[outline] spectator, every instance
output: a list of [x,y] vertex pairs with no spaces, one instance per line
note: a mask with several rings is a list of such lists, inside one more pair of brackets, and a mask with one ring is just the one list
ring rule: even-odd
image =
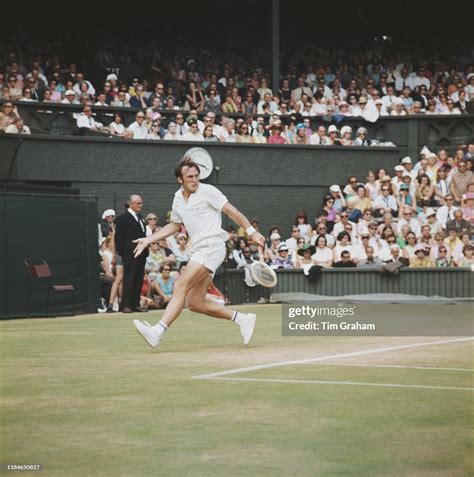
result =
[[435,259],[434,262],[436,268],[447,268],[452,267],[453,263],[452,259],[448,256],[448,251],[447,247],[443,245],[439,248],[438,253],[439,253],[438,258]]
[[13,123],[9,125],[5,128],[5,133],[12,134],[23,134],[30,135],[31,133],[29,127],[25,125],[23,119],[20,117],[16,117]]
[[454,173],[451,178],[450,191],[456,203],[461,203],[462,195],[466,193],[468,184],[474,181],[474,177],[472,171],[468,171],[466,168],[466,161],[463,160],[458,163],[458,172]]
[[409,268],[433,268],[435,265],[429,256],[429,252],[426,250],[425,245],[420,243],[416,245],[414,254],[416,255],[410,259],[410,263]]
[[123,123],[123,116],[119,113],[114,113],[114,121],[109,124],[108,128],[112,136],[123,137],[125,136],[125,127]]
[[352,135],[352,128],[349,126],[343,126],[340,131],[341,136],[341,140],[340,142],[342,146],[351,146],[355,144],[353,144]]
[[220,137],[220,141],[223,142],[231,143],[235,143],[237,140],[235,132],[235,121],[232,119],[227,119],[226,124],[225,122],[225,127]]
[[114,227],[115,211],[112,209],[108,209],[103,212],[101,221],[99,223],[99,228],[101,238],[106,238],[110,236],[114,231]]
[[131,135],[132,139],[146,139],[148,134],[148,129],[145,125],[145,113],[140,111],[136,114],[134,122],[130,124],[127,130]]
[[340,261],[336,261],[333,266],[336,268],[353,268],[357,266],[355,262],[351,260],[351,255],[349,251],[348,250],[344,250],[341,254],[340,259]]
[[268,139],[268,143],[271,144],[286,144],[287,141],[285,139],[282,135],[282,124],[280,120],[276,120],[268,129],[271,131],[271,135]]
[[85,106],[82,113],[79,116],[76,122],[78,129],[79,127],[79,132],[83,134],[87,131],[100,132],[105,132],[103,124],[94,120],[92,110],[90,106]]
[[456,235],[461,236],[464,232],[471,236],[471,223],[463,218],[463,209],[457,209],[454,213],[454,220],[447,220],[446,227],[448,230],[454,228],[456,231]]
[[453,195],[449,194],[445,196],[445,205],[441,206],[438,210],[436,216],[438,221],[444,230],[446,227],[446,223],[450,220],[454,220],[454,212],[459,208],[453,205],[454,199]]
[[[315,237],[315,245],[316,243],[315,251],[311,257],[314,261],[316,265],[326,268],[331,267],[333,262],[333,252],[328,245],[327,237],[331,237],[328,235],[319,235]],[[318,224],[318,230],[324,232],[323,228],[324,228],[323,224]]]
[[462,250],[462,256],[456,263],[457,266],[461,268],[470,268],[472,271],[474,264],[474,247],[471,245],[465,245]]
[[277,249],[277,255],[273,260],[271,264],[271,268],[277,269],[281,268],[290,269],[294,268],[292,260],[289,257],[289,248],[285,243],[281,243]]
[[[357,264],[358,269],[359,268],[368,269],[372,269],[372,268],[376,269],[381,267],[382,265],[382,261],[375,257],[374,252],[374,248],[370,246],[367,246],[365,250],[366,256],[366,258]],[[366,237],[368,238],[368,235],[360,237],[363,239]]]
[[258,123],[258,124],[254,131],[253,132],[253,142],[257,144],[266,144],[267,142],[267,133],[265,129],[265,127],[263,123]]
[[166,308],[172,296],[175,282],[175,278],[171,274],[172,267],[167,261],[161,265],[160,269],[160,273],[155,280],[151,282],[151,294],[153,294],[153,300],[157,303],[157,309],[162,309]]
[[125,91],[119,91],[116,96],[114,100],[112,101],[111,106],[116,107],[126,107],[128,108],[132,106],[127,98],[126,93]]
[[239,143],[253,143],[253,139],[251,135],[249,133],[249,128],[248,124],[242,123],[237,128],[236,142]]
[[397,227],[397,231],[400,235],[401,230],[404,225],[408,225],[409,229],[417,236],[415,237],[421,237],[421,226],[419,221],[413,217],[413,212],[410,207],[406,206],[402,209],[402,213],[398,222]]
[[64,94],[64,99],[60,102],[63,104],[79,104],[79,102],[76,97],[76,93],[73,90],[69,89],[67,90],[66,90]]
[[309,244],[305,244],[297,250],[295,268],[300,269],[305,269],[312,266],[317,264],[312,257],[316,251],[315,247]]

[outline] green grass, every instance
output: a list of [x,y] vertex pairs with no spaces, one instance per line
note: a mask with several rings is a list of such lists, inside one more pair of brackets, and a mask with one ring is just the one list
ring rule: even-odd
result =
[[[197,375],[229,369],[437,339],[432,337],[282,337],[279,306],[257,306],[259,320],[251,348],[242,347],[238,326],[185,311],[156,350],[150,349],[134,330],[130,316],[120,314],[1,322],[1,412],[0,463],[40,463],[45,467],[40,475],[57,476],[358,476],[457,476],[474,475],[472,439],[473,391],[310,384],[190,379]],[[368,368],[307,364],[293,365],[236,374],[238,378],[322,380],[465,387],[473,387],[473,373],[393,368]],[[403,350],[337,360],[342,363],[351,363],[473,368],[472,342]],[[147,313],[146,319],[154,323],[161,313]],[[383,305],[387,313],[397,313],[397,307]]]

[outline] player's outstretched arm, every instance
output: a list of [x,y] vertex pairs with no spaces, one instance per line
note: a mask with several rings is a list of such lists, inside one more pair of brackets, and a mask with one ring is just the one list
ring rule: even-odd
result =
[[224,206],[222,210],[228,217],[240,226],[245,229],[252,240],[254,242],[258,245],[263,247],[265,244],[265,240],[263,236],[257,231],[252,227],[248,219],[235,207],[228,201]]
[[181,225],[177,223],[171,222],[165,226],[158,231],[147,237],[137,239],[132,242],[137,244],[134,250],[134,258],[138,257],[150,244],[158,240],[166,238],[172,235],[180,230]]

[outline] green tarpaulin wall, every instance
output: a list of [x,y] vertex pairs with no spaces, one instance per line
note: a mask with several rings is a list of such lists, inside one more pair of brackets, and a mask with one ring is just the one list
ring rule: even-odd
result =
[[[10,192],[3,190],[0,194],[0,318],[27,317],[27,304],[28,274],[24,262],[25,258],[42,259],[49,263],[53,276],[52,284],[72,284],[75,288],[76,313],[95,312],[99,303],[99,266],[98,251],[97,202],[95,197],[68,196]],[[36,281],[34,286],[42,289],[34,289],[31,296],[30,313],[34,316],[46,316],[46,281]],[[72,296],[68,293],[51,293],[50,315],[54,315],[57,302],[59,314],[72,312]]]

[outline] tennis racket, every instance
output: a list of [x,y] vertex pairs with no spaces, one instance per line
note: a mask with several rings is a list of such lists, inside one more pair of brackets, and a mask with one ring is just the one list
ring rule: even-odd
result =
[[268,288],[272,288],[276,286],[278,281],[277,275],[274,270],[263,261],[263,248],[259,247],[259,253],[262,260],[254,262],[250,266],[250,271],[253,279],[257,283],[264,287]]

